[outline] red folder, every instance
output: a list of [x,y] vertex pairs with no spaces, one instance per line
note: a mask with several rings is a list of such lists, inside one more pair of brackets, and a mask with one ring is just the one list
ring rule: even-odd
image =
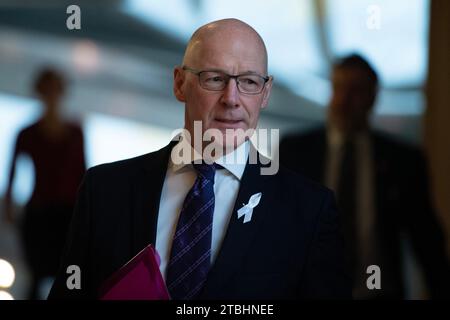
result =
[[169,300],[170,298],[159,268],[159,258],[151,243],[141,251],[133,258],[122,267],[107,280],[102,287],[100,295],[100,300]]

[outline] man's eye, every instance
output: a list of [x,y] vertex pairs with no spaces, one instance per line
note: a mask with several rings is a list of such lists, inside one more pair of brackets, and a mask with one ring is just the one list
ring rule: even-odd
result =
[[220,76],[214,76],[216,77],[211,77],[206,79],[207,82],[223,82],[224,80],[224,78]]
[[248,84],[256,84],[256,81],[255,81],[251,79],[245,79],[244,81]]
[[253,85],[257,84],[257,80],[256,82],[255,79],[249,78],[242,78],[238,81],[245,85]]

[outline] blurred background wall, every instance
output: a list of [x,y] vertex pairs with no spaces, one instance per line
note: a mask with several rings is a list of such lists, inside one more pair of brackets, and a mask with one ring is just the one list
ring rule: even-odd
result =
[[[426,121],[428,151],[434,176],[433,185],[439,213],[449,230],[450,204],[448,198],[450,188],[449,117],[450,98],[449,35],[449,4],[444,0],[245,0],[169,0],[49,1],[2,0],[0,4],[0,198],[5,191],[15,137],[21,128],[37,119],[43,110],[30,90],[35,73],[44,66],[53,65],[65,72],[69,79],[68,91],[64,101],[64,111],[67,117],[81,121],[84,132],[88,167],[153,151],[165,145],[169,140],[173,130],[183,125],[183,106],[176,101],[172,93],[172,71],[181,61],[185,45],[191,33],[202,24],[219,18],[234,17],[244,20],[260,32],[268,47],[270,72],[276,79],[269,107],[262,113],[260,128],[280,128],[282,135],[293,130],[305,130],[323,122],[331,88],[329,74],[332,61],[337,57],[355,50],[366,56],[379,71],[382,85],[373,122],[376,127],[419,145],[423,142],[423,118],[427,104],[424,93],[429,67],[428,106]],[[16,270],[16,284],[9,290],[15,298],[22,299],[27,281],[27,271],[23,263],[15,229],[0,222],[0,257],[9,260]],[[33,168],[28,159],[21,157],[14,186],[14,197],[18,213],[29,197],[33,185],[32,176]],[[81,10],[81,30],[69,30],[66,25],[68,5],[77,4]],[[410,297],[421,297],[420,279],[410,286]]]

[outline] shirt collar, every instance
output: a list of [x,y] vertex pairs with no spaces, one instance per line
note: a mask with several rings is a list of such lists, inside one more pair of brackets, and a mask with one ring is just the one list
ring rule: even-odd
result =
[[230,172],[239,180],[241,180],[248,159],[249,151],[249,141],[246,141],[243,143],[230,153],[219,158],[215,162],[223,167]]
[[[250,141],[246,141],[231,152],[215,160],[214,162],[220,165],[225,169],[231,173],[239,180],[242,178],[248,158],[250,145],[249,146]],[[173,163],[170,157],[170,166],[174,173],[181,172],[185,170],[189,170],[193,168],[192,163]],[[202,155],[189,144],[189,147],[193,155],[193,161],[197,160],[202,159]],[[189,143],[187,139],[181,134],[182,138],[178,143]]]

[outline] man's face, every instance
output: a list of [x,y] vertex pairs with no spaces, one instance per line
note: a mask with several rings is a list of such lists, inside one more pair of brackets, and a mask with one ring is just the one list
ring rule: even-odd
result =
[[332,78],[333,91],[329,109],[329,121],[340,131],[347,134],[360,130],[366,127],[368,123],[368,118],[375,100],[376,93],[376,89],[369,79],[367,75],[363,70],[356,68],[337,68],[333,71]]
[[[185,128],[193,135],[194,131],[193,126],[195,121],[202,121],[203,132],[211,128],[219,129],[224,136],[226,129],[253,129],[257,126],[260,110],[267,105],[271,87],[271,81],[267,82],[261,94],[250,95],[239,92],[235,79],[231,79],[222,91],[208,91],[200,86],[198,76],[188,71],[176,68],[174,72],[174,91],[178,100],[185,103]],[[213,37],[194,43],[185,62],[186,66],[200,71],[207,70],[219,70],[231,75],[241,74],[251,72],[266,76],[266,68],[261,45],[252,43],[252,39],[238,33],[234,35],[230,32],[222,37]],[[241,144],[243,140],[233,142],[235,147]]]

